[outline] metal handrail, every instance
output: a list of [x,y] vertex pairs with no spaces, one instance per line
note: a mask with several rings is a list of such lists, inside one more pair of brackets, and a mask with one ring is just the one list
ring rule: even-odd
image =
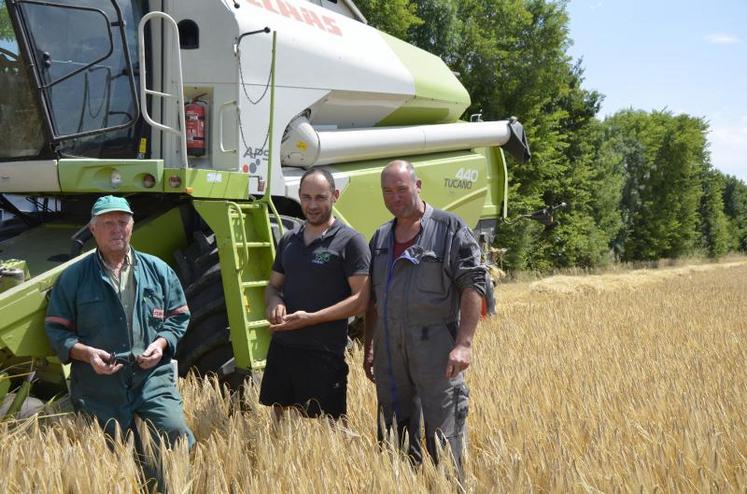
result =
[[[140,78],[141,113],[146,121],[154,128],[175,134],[181,142],[182,166],[189,169],[186,140],[186,126],[184,105],[182,65],[178,25],[174,19],[164,12],[155,11],[147,14],[139,21],[138,30],[139,60],[141,73]],[[172,47],[176,62],[178,88],[175,94],[161,92],[147,88],[147,82],[145,48],[145,25],[154,18],[161,18],[174,28],[175,41]],[[176,129],[153,120],[148,112],[146,95],[175,99],[176,100],[179,123],[181,130]]]
[[219,145],[221,153],[236,153],[238,148],[229,149],[225,148],[223,139],[224,135],[223,116],[224,112],[228,107],[232,106],[236,107],[236,111],[238,112],[238,105],[236,100],[231,100],[221,105],[218,113],[219,141]]
[[276,220],[281,236],[285,231],[282,219],[272,199],[273,150],[273,135],[275,104],[276,80],[277,33],[277,31],[272,31],[272,49],[271,72],[269,128],[269,156],[267,169],[266,188],[261,200],[267,203],[272,213]]

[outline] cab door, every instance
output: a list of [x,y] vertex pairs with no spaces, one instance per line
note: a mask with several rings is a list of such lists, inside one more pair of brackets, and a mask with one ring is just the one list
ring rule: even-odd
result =
[[142,2],[122,0],[58,0],[54,1],[16,0],[8,2],[9,12],[18,33],[19,42],[28,56],[49,133],[59,152],[96,158],[107,157],[130,157],[136,152],[137,142],[142,136],[144,126],[138,124],[140,117],[137,89],[138,85],[137,50],[137,24],[143,13]]

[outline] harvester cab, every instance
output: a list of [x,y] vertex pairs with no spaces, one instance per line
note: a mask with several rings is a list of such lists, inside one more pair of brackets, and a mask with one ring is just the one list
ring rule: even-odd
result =
[[516,120],[464,122],[459,119],[470,104],[469,95],[451,70],[435,56],[370,27],[352,1],[251,0],[0,0],[0,191],[3,216],[0,225],[0,370],[28,361],[40,382],[56,388],[63,374],[51,353],[42,327],[47,295],[59,273],[79,255],[88,255],[94,246],[84,233],[91,204],[101,194],[127,195],[136,215],[133,246],[162,258],[176,269],[194,306],[191,325],[177,352],[182,371],[216,372],[225,379],[263,367],[268,341],[262,294],[270,273],[277,233],[302,221],[298,197],[299,176],[309,167],[328,167],[342,192],[334,214],[367,236],[389,216],[380,199],[379,172],[389,160],[402,157],[413,162],[423,183],[424,199],[435,206],[458,213],[479,233],[490,236],[498,218],[506,217],[507,171],[503,148],[521,162],[530,157],[522,125]]

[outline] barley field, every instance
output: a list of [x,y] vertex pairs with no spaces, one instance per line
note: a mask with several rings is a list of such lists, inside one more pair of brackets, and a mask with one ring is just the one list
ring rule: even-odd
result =
[[[739,259],[730,262],[584,276],[564,276],[499,286],[497,315],[481,324],[475,341],[473,364],[468,373],[471,395],[465,488],[471,492],[746,492],[747,484],[747,261]],[[213,381],[190,379],[181,382],[187,416],[199,442],[191,453],[181,446],[166,454],[166,477],[171,492],[223,493],[276,492],[457,492],[448,464],[435,467],[429,463],[416,470],[391,446],[380,450],[375,440],[375,390],[362,374],[360,348],[350,353],[349,418],[347,428],[331,426],[327,421],[292,419],[275,428],[268,409],[256,405],[256,391],[251,389],[242,397],[222,395]],[[137,492],[142,486],[131,442],[121,442],[110,452],[99,430],[76,417],[62,416],[0,424],[0,492],[69,492],[94,493]]]

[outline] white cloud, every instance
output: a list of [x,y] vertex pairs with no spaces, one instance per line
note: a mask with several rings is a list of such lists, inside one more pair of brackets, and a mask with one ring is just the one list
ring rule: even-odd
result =
[[705,40],[709,43],[714,44],[726,45],[731,44],[736,44],[741,42],[741,39],[737,36],[732,34],[726,33],[713,33],[705,36]]
[[738,120],[719,124],[712,123],[709,138],[712,162],[715,167],[725,173],[736,176],[747,183],[747,114]]

